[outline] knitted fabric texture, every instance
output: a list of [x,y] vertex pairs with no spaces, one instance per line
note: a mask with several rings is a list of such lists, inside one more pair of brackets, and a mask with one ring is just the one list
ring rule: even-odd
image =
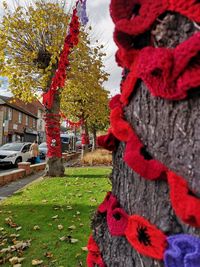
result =
[[98,212],[103,213],[107,212],[108,209],[110,204],[110,197],[112,193],[110,192],[108,192],[104,200],[99,206],[98,208]]
[[199,267],[200,265],[200,239],[197,237],[184,234],[179,234],[181,235],[176,235],[168,237],[167,239],[168,243],[168,247],[166,251],[165,252],[164,259],[165,267]]
[[200,49],[200,33],[198,32],[191,37],[186,41],[179,45],[174,49],[146,47],[142,49],[130,68],[130,72],[127,77],[122,86],[122,95],[120,101],[125,105],[127,105],[129,97],[133,91],[138,78],[142,79],[153,96],[160,97],[172,100],[178,100],[186,98],[188,90],[199,87],[200,85],[200,59],[199,55]]
[[125,232],[126,237],[130,244],[140,253],[146,256],[153,257],[151,258],[162,260],[164,256],[164,252],[166,248],[167,245],[166,236],[155,226],[142,217],[137,215],[134,215],[130,216],[128,221],[128,225]]
[[183,15],[196,22],[200,22],[200,2],[193,0],[186,1],[182,0],[134,0],[130,1],[118,0],[111,0],[110,10],[111,16],[116,25],[117,30],[130,35],[138,35],[143,33],[150,29],[153,24],[159,16],[163,14],[167,11],[172,11],[177,12]]
[[183,178],[170,171],[169,171],[167,175],[168,179],[168,182],[170,190],[170,197],[172,206],[176,214],[181,220],[187,224],[192,225],[190,226],[200,227],[200,199],[196,197],[194,193],[189,190],[188,183]]
[[112,236],[123,236],[127,227],[128,221],[128,216],[126,212],[123,209],[119,208],[114,208],[114,209],[110,206],[107,213],[107,223],[109,231]]
[[102,267],[106,267],[106,266],[101,256],[98,245],[97,244],[93,238],[92,235],[89,238],[87,247],[88,249],[87,262],[87,266],[89,267],[93,267],[97,265],[97,266]]
[[125,149],[124,161],[126,162],[128,166],[141,176],[147,179],[151,180],[155,180],[160,178],[164,178],[163,174],[167,171],[167,167],[159,161],[154,159],[146,152],[145,148],[138,138],[134,132],[133,132],[131,137],[128,142]]
[[115,137],[111,132],[108,132],[108,134],[97,137],[97,142],[98,146],[103,147],[103,148],[108,150],[111,151],[115,151],[117,149],[118,141]]

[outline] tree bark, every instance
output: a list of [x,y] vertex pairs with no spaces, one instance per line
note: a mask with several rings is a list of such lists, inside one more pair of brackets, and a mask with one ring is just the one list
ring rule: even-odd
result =
[[[159,160],[172,170],[186,179],[189,183],[190,188],[195,190],[200,197],[200,159],[199,155],[200,143],[200,94],[198,90],[188,98],[182,101],[169,101],[153,97],[149,92],[144,83],[140,81],[128,106],[124,109],[126,119],[133,127],[135,131],[145,145],[147,150],[154,158]],[[193,227],[188,226],[178,219],[172,209],[169,197],[169,189],[166,181],[159,180],[153,182],[146,180],[130,169],[123,160],[125,144],[121,142],[116,152],[113,156],[113,170],[111,179],[112,185],[112,192],[117,198],[121,206],[129,215],[136,214],[143,216],[168,235],[179,233],[187,233],[200,235],[200,230]],[[108,230],[105,216],[100,214],[95,214],[92,225],[94,237],[99,247],[106,265],[110,267],[164,267],[163,262],[142,256],[129,244],[125,237],[112,237]],[[177,14],[172,19],[170,14],[166,14],[165,22],[169,17],[172,21],[170,26],[161,23],[162,33],[155,27],[153,32],[157,46],[174,47],[180,42],[184,41],[194,32],[194,28],[193,24],[183,17]],[[185,32],[186,25],[189,25],[190,30]],[[157,38],[159,33],[162,38]]]
[[95,151],[96,149],[96,129],[97,128],[93,127],[93,138],[92,151]]
[[[62,157],[52,157],[47,159],[47,165],[45,173],[46,176],[57,177],[65,176],[64,175],[65,170],[64,166],[64,163]],[[54,100],[53,105],[50,111],[47,111],[47,114],[59,114],[60,112],[60,97],[58,93],[54,95],[56,96],[55,97]],[[60,149],[61,151],[61,147],[60,145]]]

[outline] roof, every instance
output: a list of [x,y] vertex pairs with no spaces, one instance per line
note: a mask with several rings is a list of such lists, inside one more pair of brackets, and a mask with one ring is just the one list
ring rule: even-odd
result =
[[31,103],[26,103],[18,99],[12,98],[13,97],[1,96],[0,94],[0,105],[6,105],[26,114],[31,116],[35,118],[37,118],[38,109],[42,109],[44,110],[42,105],[39,101],[35,101]]

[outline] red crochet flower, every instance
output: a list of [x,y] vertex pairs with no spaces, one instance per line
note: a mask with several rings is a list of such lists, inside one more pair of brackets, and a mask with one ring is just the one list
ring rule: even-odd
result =
[[166,237],[157,227],[153,225],[145,219],[144,218],[137,215],[134,215],[129,217],[128,224],[127,228],[125,232],[126,237],[130,244],[140,253],[146,256],[161,260],[163,259],[165,249],[166,249],[167,244]]
[[159,161],[154,159],[149,155],[145,149],[145,148],[137,136],[133,131],[132,134],[126,145],[124,159],[128,166],[141,176],[144,178],[151,180],[155,180],[159,178],[166,178],[162,175],[167,171],[167,167]]
[[120,94],[118,94],[113,97],[112,98],[109,103],[109,107],[111,110],[117,107],[121,107],[122,105],[120,101],[120,96],[121,98]]
[[103,147],[103,148],[108,150],[111,151],[115,151],[117,147],[118,141],[115,137],[111,132],[108,132],[108,134],[100,136],[97,138],[97,142],[98,146]]
[[173,208],[177,216],[185,223],[195,227],[200,227],[200,199],[196,197],[194,193],[189,190],[188,184],[182,177],[177,175],[171,171],[169,171],[167,175],[168,179],[168,182],[170,190],[170,197],[172,205]]
[[127,227],[128,221],[128,215],[123,209],[119,208],[116,208],[112,209],[111,206],[108,210],[107,215],[107,222],[109,231],[112,236],[123,236]]
[[101,256],[98,246],[92,236],[92,234],[89,238],[87,247],[88,249],[87,262],[87,266],[89,267],[93,267],[97,265],[97,266],[102,267],[106,267],[106,266]]
[[103,202],[99,205],[98,210],[98,212],[103,213],[107,212],[108,206],[109,208],[109,204],[110,202],[109,201],[112,193],[110,192],[108,192]]

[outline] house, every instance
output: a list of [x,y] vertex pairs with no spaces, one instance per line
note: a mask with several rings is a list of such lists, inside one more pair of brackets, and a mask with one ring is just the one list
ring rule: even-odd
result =
[[[3,144],[9,142],[21,141],[26,142],[33,142],[34,140],[43,139],[38,141],[44,141],[44,122],[40,122],[43,120],[44,109],[42,105],[39,101],[35,101],[31,103],[25,103],[20,100],[9,97],[4,96],[0,96],[0,144]],[[38,126],[41,125],[38,132]],[[39,123],[38,122],[39,119]]]

